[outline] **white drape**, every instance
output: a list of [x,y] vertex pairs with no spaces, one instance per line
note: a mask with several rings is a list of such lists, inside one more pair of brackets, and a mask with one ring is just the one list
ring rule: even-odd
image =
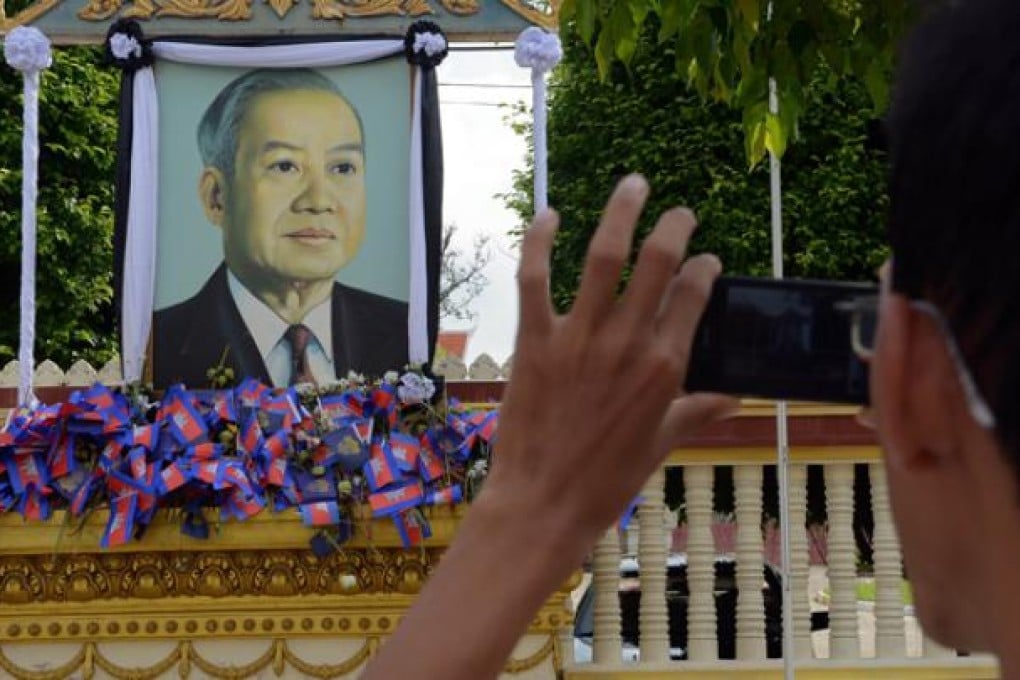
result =
[[411,155],[409,198],[410,222],[409,226],[410,252],[410,292],[408,325],[409,359],[412,364],[424,364],[428,359],[427,298],[427,284],[425,255],[424,204],[422,169],[421,100],[422,73],[420,67],[414,75],[411,138]]
[[[139,70],[135,76],[131,185],[129,201],[122,316],[123,323],[122,348],[124,378],[127,383],[140,380],[153,311],[158,193],[158,110],[156,83],[151,66]],[[152,43],[153,54],[158,58],[190,64],[258,68],[329,67],[353,64],[398,54],[405,48],[402,40],[373,40],[246,47],[165,42]],[[408,320],[409,358],[413,363],[423,363],[428,359],[426,248],[423,210],[420,69],[415,75],[410,164],[409,234],[410,238],[410,280]]]
[[18,405],[29,405],[34,399],[32,385],[34,369],[34,348],[36,309],[35,293],[36,285],[37,217],[36,211],[38,180],[37,176],[39,151],[38,134],[38,104],[40,75],[39,71],[25,71],[24,76],[24,92],[22,162],[23,173],[22,184],[22,245],[19,346],[19,376]]

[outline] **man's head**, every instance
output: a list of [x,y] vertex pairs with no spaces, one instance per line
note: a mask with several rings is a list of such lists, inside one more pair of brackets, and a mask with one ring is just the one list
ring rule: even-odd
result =
[[[1020,149],[1020,4],[1013,0],[967,0],[933,14],[912,34],[903,51],[888,122],[891,160],[889,236],[893,255],[880,315],[872,392],[907,569],[926,630],[943,643],[971,649],[1002,648],[990,626],[1020,604],[1020,580],[1001,570],[1020,555],[1020,403]],[[982,426],[969,406],[977,400],[967,393],[967,374],[996,417],[994,427]],[[931,302],[946,320],[945,327],[912,300]]]
[[198,141],[204,167],[198,190],[208,219],[223,230],[224,257],[229,268],[252,290],[330,279],[356,255],[364,236],[366,207],[364,138],[359,116],[332,81],[321,74],[307,69],[270,70],[254,70],[232,81],[217,96],[203,116],[198,129]]

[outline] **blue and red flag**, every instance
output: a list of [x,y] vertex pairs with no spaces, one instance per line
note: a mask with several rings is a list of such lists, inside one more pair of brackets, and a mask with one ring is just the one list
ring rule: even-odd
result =
[[495,436],[498,422],[498,411],[492,410],[490,411],[480,411],[476,412],[470,416],[469,421],[478,436],[487,443],[491,443]]
[[18,510],[26,520],[48,520],[52,511],[47,497],[40,489],[33,487],[23,494],[20,500]]
[[47,466],[52,479],[59,479],[74,471],[78,466],[75,454],[76,437],[70,433],[64,433],[55,439],[48,455]]
[[182,446],[191,446],[208,441],[208,430],[205,422],[191,399],[186,397],[180,392],[174,392],[174,388],[170,389],[169,399],[164,400],[161,410],[166,419],[171,436]]
[[369,495],[369,502],[373,512],[373,516],[388,516],[422,504],[424,500],[424,494],[420,483],[414,482],[397,488],[376,492]]
[[187,482],[189,475],[187,464],[183,461],[178,460],[162,470],[161,475],[162,480],[161,489],[163,494],[172,492],[182,486]]
[[394,457],[400,470],[405,473],[412,473],[417,469],[421,446],[418,440],[412,436],[401,433],[395,432],[390,435],[390,446]]
[[303,523],[308,526],[331,526],[339,524],[340,518],[340,510],[337,501],[320,501],[316,502],[304,503],[299,506],[299,511],[302,517]]
[[443,476],[445,472],[445,466],[443,462],[435,452],[427,435],[422,435],[418,461],[419,467],[419,473],[422,479],[427,482],[431,482]]
[[370,448],[370,456],[363,469],[371,490],[376,491],[402,480],[402,476],[388,444],[382,437],[374,438]]
[[[365,440],[364,441],[352,422],[336,430],[332,430],[324,434],[322,438],[323,445],[332,453],[328,460],[335,460],[346,472],[353,472],[362,468],[369,457],[369,448]],[[327,465],[325,461],[319,464]],[[368,426],[369,432],[372,426]]]
[[126,544],[132,538],[134,529],[134,520],[137,509],[138,498],[136,493],[128,493],[116,497],[110,502],[109,519],[100,543],[101,547],[107,548]]
[[462,501],[463,497],[462,487],[458,483],[448,487],[428,492],[425,499],[425,504],[430,505],[453,505]]
[[419,545],[426,539],[432,536],[430,525],[422,514],[416,510],[392,516],[404,548],[408,548]]

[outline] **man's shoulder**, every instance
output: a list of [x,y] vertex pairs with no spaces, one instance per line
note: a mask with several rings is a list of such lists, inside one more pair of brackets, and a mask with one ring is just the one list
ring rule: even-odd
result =
[[210,277],[199,291],[191,297],[171,306],[159,310],[154,313],[153,320],[156,336],[166,338],[166,334],[182,333],[196,327],[196,323],[200,322],[202,317],[207,316],[214,311],[211,306],[221,290],[226,291],[226,282],[219,269],[210,276]]

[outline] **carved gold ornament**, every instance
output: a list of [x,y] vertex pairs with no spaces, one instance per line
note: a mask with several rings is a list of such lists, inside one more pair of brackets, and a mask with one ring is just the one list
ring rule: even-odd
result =
[[[155,17],[204,18],[225,21],[243,21],[251,18],[251,0],[128,0],[128,8],[119,14],[122,18],[149,19]],[[105,21],[119,12],[124,4],[124,0],[90,0],[78,13],[78,17],[87,21]]]
[[[106,656],[95,642],[86,642],[72,658],[57,668],[42,670],[19,666],[0,649],[0,668],[7,676],[20,680],[63,680],[77,673],[83,677],[92,678],[98,669],[118,680],[136,680],[161,677],[176,667],[180,678],[187,678],[195,668],[208,677],[238,679],[251,677],[263,671],[269,670],[278,677],[284,675],[289,667],[306,677],[324,679],[346,676],[364,664],[378,648],[380,642],[375,639],[366,640],[362,647],[347,658],[337,663],[315,663],[304,660],[291,649],[286,639],[277,638],[272,640],[264,653],[252,661],[241,666],[216,663],[203,656],[188,639],[180,641],[173,650],[162,659],[143,667],[127,667],[116,663]],[[536,667],[552,655],[554,659],[558,656],[557,644],[551,635],[536,652],[523,659],[510,659],[504,672],[515,674],[526,672]]]

